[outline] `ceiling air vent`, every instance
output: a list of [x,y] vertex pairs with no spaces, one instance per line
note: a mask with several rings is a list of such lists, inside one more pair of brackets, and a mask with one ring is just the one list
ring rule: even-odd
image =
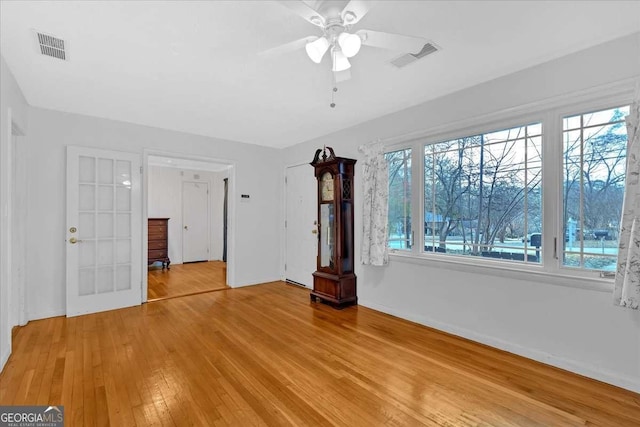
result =
[[67,60],[68,56],[67,52],[65,49],[66,44],[64,40],[35,30],[35,34],[39,48],[40,54],[56,58],[63,60]]
[[391,61],[391,64],[398,68],[402,68],[426,56],[436,52],[440,49],[433,44],[429,42],[424,45],[420,52],[414,54],[410,53],[409,54],[405,54]]

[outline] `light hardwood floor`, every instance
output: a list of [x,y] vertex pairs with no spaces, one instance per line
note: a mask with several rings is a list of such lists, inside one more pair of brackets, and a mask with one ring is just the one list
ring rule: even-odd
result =
[[14,335],[14,352],[0,378],[0,404],[64,404],[68,426],[93,425],[131,426],[164,425],[183,425],[408,426],[638,426],[640,415],[640,395],[465,340],[359,306],[338,311],[321,304],[310,304],[309,291],[279,282],[165,300],[136,307],[66,319],[61,317],[31,322]]
[[226,263],[221,261],[203,262],[171,265],[171,269],[163,269],[159,267],[153,267],[148,270],[148,300],[151,301],[155,300],[195,294],[215,290],[226,289]]

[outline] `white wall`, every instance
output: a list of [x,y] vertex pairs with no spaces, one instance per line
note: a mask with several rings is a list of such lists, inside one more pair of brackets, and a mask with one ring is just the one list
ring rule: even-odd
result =
[[29,318],[34,319],[65,314],[65,181],[66,145],[74,145],[140,153],[150,150],[224,160],[235,165],[235,179],[236,199],[242,193],[251,195],[251,203],[247,204],[235,200],[235,214],[229,227],[235,226],[235,246],[231,247],[229,257],[235,257],[233,271],[229,272],[230,286],[241,286],[276,280],[280,277],[281,257],[271,248],[280,246],[280,207],[277,202],[281,196],[282,169],[279,150],[259,146],[228,141],[79,115],[35,108],[29,110],[30,125],[28,159],[31,170],[28,206],[30,215],[28,219],[27,268],[30,272],[28,279]]
[[[616,307],[612,304],[612,292],[557,285],[542,277],[534,281],[509,279],[495,272],[462,270],[449,263],[425,263],[393,256],[390,265],[383,268],[357,266],[359,302],[364,305],[428,325],[640,392],[640,312]],[[640,33],[574,54],[419,105],[348,129],[291,147],[285,151],[284,164],[311,161],[315,149],[326,144],[333,147],[338,156],[362,159],[356,147],[378,138],[386,139],[452,124],[461,129],[476,117],[516,108],[524,104],[539,103],[577,92],[586,93],[598,87],[640,76]],[[360,257],[362,202],[361,161],[356,167],[356,259]]]
[[27,132],[27,115],[28,105],[11,72],[6,65],[4,58],[0,57],[0,369],[3,368],[11,352],[11,328],[17,324],[17,319],[15,315],[11,315],[10,307],[16,304],[17,293],[10,272],[11,258],[10,253],[11,229],[11,214],[25,215],[25,212],[11,212],[12,206],[10,194],[12,186],[12,166],[11,162],[12,154],[12,122],[19,126],[23,132]]
[[193,170],[186,170],[169,167],[151,166],[149,170],[148,185],[148,217],[169,218],[168,242],[169,256],[172,264],[181,264],[183,260],[182,242],[183,233],[182,229],[183,223],[182,215],[183,211],[182,200],[183,182],[188,181],[207,182],[209,190],[209,260],[222,260],[223,244],[223,199],[224,195],[223,180],[228,174]]

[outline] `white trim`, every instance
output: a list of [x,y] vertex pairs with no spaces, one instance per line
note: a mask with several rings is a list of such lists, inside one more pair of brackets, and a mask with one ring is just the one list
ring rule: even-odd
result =
[[480,343],[568,371],[636,392],[640,394],[640,378],[628,378],[609,371],[604,371],[598,367],[548,353],[483,334],[447,323],[441,322],[419,314],[409,313],[369,301],[360,299],[359,304],[366,307],[429,327]]
[[[12,278],[19,279],[12,282],[11,289],[17,293],[9,304],[15,304],[14,318],[11,323],[15,323],[12,327],[16,325],[24,326],[28,322],[27,311],[27,280],[26,257],[27,249],[26,245],[27,229],[26,217],[28,213],[26,204],[28,188],[27,177],[26,152],[18,148],[27,143],[23,133],[15,122],[12,122],[12,138],[10,142],[12,151],[10,162],[12,162],[10,190],[12,216],[10,226],[12,229],[12,235],[22,240],[23,249],[22,253],[16,253],[14,245],[14,239],[10,242],[12,255],[11,270]],[[15,267],[14,259],[18,259],[22,272],[22,277],[20,278],[14,268]],[[23,206],[19,206],[15,197],[20,193],[24,198]],[[19,189],[15,187],[21,183],[24,187]],[[16,174],[21,172],[25,175],[21,177]],[[16,210],[22,208],[21,212]],[[19,165],[23,169],[18,169]],[[17,193],[16,190],[22,190]]]
[[609,293],[613,291],[613,279],[609,279],[597,277],[581,277],[545,271],[542,266],[531,263],[530,264],[504,261],[488,258],[479,259],[461,256],[443,255],[437,253],[419,256],[406,252],[391,252],[390,257],[391,261],[443,268],[451,270],[480,274],[497,277],[504,277],[532,282],[539,282],[541,278],[546,279],[543,283]]
[[29,322],[37,320],[51,318],[53,317],[66,316],[66,308],[60,308],[58,309],[47,310],[40,312],[29,312]]
[[[178,158],[174,157],[169,159],[154,155],[149,155],[149,165],[153,166],[184,170],[189,170],[204,171],[214,173],[219,173],[225,171],[229,168],[229,164],[222,164],[210,162],[204,162],[182,158]],[[162,160],[171,160],[173,163],[164,162]]]
[[229,159],[208,157],[204,157],[204,156],[172,151],[160,150],[149,148],[143,148],[143,155],[146,161],[145,163],[149,165],[148,156],[159,157],[164,157],[198,161],[206,163],[224,164],[231,167],[236,165],[235,161]]
[[141,179],[142,193],[142,207],[141,211],[142,229],[142,249],[141,260],[142,264],[141,285],[141,303],[143,304],[148,301],[148,199],[149,195],[148,188],[149,160],[149,154],[143,149]]
[[[0,136],[0,236],[3,236],[0,240],[0,347],[2,368],[12,351],[10,304],[12,292],[11,279],[11,201],[12,176],[11,153],[13,136],[11,126],[7,126],[5,133],[6,143]],[[8,124],[12,123],[12,108],[8,106],[6,119]]]
[[2,355],[0,357],[0,374],[2,373],[4,368],[6,365],[11,354],[11,353],[10,349],[9,351],[3,351]]

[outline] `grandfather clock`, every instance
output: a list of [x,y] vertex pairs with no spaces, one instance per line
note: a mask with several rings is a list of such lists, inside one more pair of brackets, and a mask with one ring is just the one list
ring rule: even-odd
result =
[[318,238],[317,271],[313,273],[313,290],[310,295],[311,301],[320,300],[337,308],[342,308],[348,305],[357,304],[356,279],[354,272],[354,231],[353,188],[354,166],[357,160],[345,158],[336,157],[331,147],[317,150],[313,160],[310,164],[314,167],[317,181],[318,207]]

